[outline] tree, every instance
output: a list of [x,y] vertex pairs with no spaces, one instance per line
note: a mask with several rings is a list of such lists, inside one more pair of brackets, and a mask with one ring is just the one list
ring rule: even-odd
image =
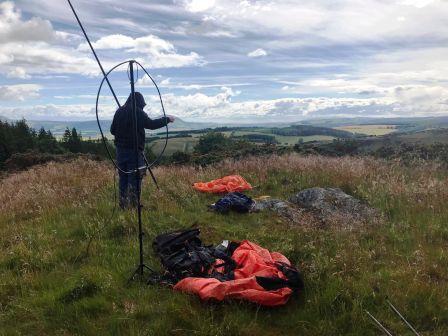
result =
[[72,128],[71,135],[71,148],[70,150],[74,153],[78,153],[82,152],[82,138],[81,134],[78,135],[76,128]]
[[186,153],[181,151],[177,151],[173,153],[170,159],[171,162],[175,164],[185,164],[190,162],[191,160],[191,155],[188,153]]
[[64,133],[62,142],[63,142],[64,147],[68,150],[73,153],[81,153],[83,145],[82,144],[82,136],[77,132],[76,128],[72,128],[72,130],[68,129],[67,127]]
[[37,137],[37,147],[38,151],[42,153],[46,153],[59,154],[63,152],[63,150],[56,139],[52,134],[51,131],[47,131],[42,127],[39,131]]
[[70,141],[72,137],[71,132],[68,127],[67,127],[65,131],[64,132],[63,138],[62,139],[63,143],[67,144],[67,146]]
[[232,141],[228,138],[222,133],[214,132],[209,132],[204,135],[200,137],[198,144],[195,147],[195,152],[202,154],[205,154],[219,150],[225,150],[226,148]]

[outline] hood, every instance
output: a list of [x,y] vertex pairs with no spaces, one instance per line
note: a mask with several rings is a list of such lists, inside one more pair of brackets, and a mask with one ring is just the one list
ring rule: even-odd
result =
[[[134,96],[136,101],[136,104],[137,108],[143,109],[146,105],[145,99],[144,99],[143,95],[139,92],[135,92]],[[127,106],[132,107],[132,94],[130,94],[125,104]]]

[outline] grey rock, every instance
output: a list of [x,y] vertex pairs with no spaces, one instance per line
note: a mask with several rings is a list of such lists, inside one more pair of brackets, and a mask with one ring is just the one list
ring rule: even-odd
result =
[[320,219],[325,222],[334,221],[345,221],[350,227],[354,220],[361,221],[368,221],[378,217],[379,213],[376,209],[370,207],[352,196],[347,194],[338,188],[309,188],[301,191],[290,198],[289,201],[294,204],[312,212]]
[[288,208],[289,206],[286,202],[278,199],[269,199],[271,198],[259,201],[256,201],[256,202],[253,208],[253,211],[260,211],[265,210],[267,209],[276,211],[277,210]]
[[301,215],[300,210],[290,203],[282,200],[276,199],[269,199],[271,198],[263,200],[257,200],[255,204],[252,209],[253,212],[257,212],[267,210],[273,211],[279,214],[280,216],[285,217],[295,222]]

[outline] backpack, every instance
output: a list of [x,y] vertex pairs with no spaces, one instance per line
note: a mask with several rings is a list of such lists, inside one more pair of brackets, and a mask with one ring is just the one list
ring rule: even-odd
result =
[[253,207],[255,203],[251,198],[239,192],[231,192],[226,195],[220,199],[214,204],[210,206],[210,208],[220,213],[227,213],[231,210],[241,213],[245,213],[250,211]]
[[[231,273],[234,267],[234,263],[229,256],[230,250],[229,251],[221,245],[217,247],[203,245],[199,237],[200,229],[188,229],[186,230],[179,230],[159,235],[154,239],[153,246],[155,252],[158,256],[165,271],[159,282],[164,282],[173,284],[182,279],[189,277],[216,277],[222,279],[221,281],[227,280],[231,277]],[[219,266],[223,266],[225,270],[224,274],[216,274],[212,269],[218,259],[225,261]]]

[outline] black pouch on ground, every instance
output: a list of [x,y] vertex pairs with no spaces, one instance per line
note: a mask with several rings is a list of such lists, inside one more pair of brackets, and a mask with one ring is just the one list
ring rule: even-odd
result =
[[288,287],[294,290],[300,290],[304,288],[303,278],[299,272],[296,268],[291,266],[284,263],[277,262],[276,267],[285,275],[286,279],[279,278],[265,277],[257,276],[256,279],[257,283],[266,290],[270,291],[272,290],[276,290],[281,288]]
[[[199,237],[200,229],[186,229],[163,234],[156,237],[153,243],[154,250],[160,260],[165,272],[150,279],[150,282],[173,284],[186,277],[215,277],[221,281],[230,280],[233,276],[233,270],[235,266],[231,256],[236,248],[233,243],[223,247],[222,244],[216,247],[203,245]],[[212,267],[215,263],[217,259],[223,260],[224,273],[218,273],[212,271]]]
[[227,213],[232,210],[241,213],[246,213],[250,211],[253,207],[255,203],[251,198],[239,192],[231,192],[226,195],[220,199],[214,204],[211,205],[210,208],[220,213]]

